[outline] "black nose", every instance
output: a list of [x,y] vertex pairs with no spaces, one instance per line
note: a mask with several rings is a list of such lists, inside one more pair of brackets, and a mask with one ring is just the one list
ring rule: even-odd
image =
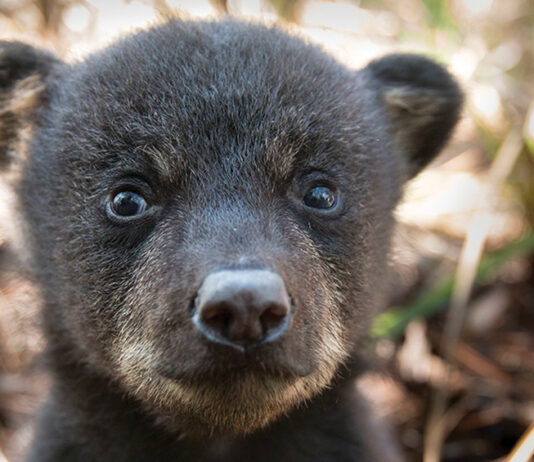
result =
[[278,274],[267,270],[223,270],[209,274],[203,282],[198,292],[193,320],[199,331],[210,341],[226,344],[240,349],[255,344],[274,341],[286,331],[289,325],[291,315],[290,300],[283,281]]

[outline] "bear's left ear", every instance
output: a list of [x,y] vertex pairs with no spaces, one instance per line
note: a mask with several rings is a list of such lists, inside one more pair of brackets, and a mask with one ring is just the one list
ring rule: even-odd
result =
[[46,87],[45,80],[55,65],[62,63],[51,54],[19,42],[12,42],[0,41],[0,170],[9,164],[17,154],[18,143],[23,135],[24,129],[32,124],[34,115],[39,107],[44,103],[43,97]]
[[363,70],[367,85],[379,92],[379,97],[385,109],[391,132],[394,149],[399,150],[407,159],[408,173],[410,177],[414,176],[437,155],[446,142],[459,118],[463,100],[463,95],[457,83],[443,67],[422,56],[407,54],[394,54],[373,61]]

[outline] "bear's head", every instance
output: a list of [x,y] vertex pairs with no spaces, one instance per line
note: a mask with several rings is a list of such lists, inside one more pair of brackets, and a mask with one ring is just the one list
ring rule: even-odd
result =
[[388,247],[393,224],[392,212],[401,195],[403,185],[439,152],[459,117],[462,93],[445,69],[422,56],[394,55],[376,60],[359,72],[347,69],[318,49],[278,30],[230,21],[212,23],[173,21],[127,38],[70,66],[48,54],[18,43],[0,43],[0,164],[20,171],[18,191],[32,251],[35,274],[43,293],[47,334],[56,369],[76,366],[137,400],[166,427],[224,433],[243,434],[259,428],[328,387],[342,364],[354,353],[372,318],[384,302]]

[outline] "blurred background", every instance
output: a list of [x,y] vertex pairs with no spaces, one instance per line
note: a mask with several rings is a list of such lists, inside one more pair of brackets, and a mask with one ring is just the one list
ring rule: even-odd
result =
[[[74,61],[129,31],[152,24],[170,16],[212,18],[227,15],[277,24],[324,47],[351,68],[359,68],[373,58],[394,51],[422,52],[444,64],[460,80],[467,97],[462,121],[446,150],[427,170],[408,185],[403,203],[397,209],[399,224],[394,243],[390,308],[376,320],[368,346],[374,352],[373,369],[356,384],[376,406],[379,414],[395,428],[408,461],[531,461],[534,441],[534,0],[521,0],[151,0],[0,0],[0,40],[19,40],[51,50],[67,61]],[[31,435],[31,422],[49,380],[39,354],[45,344],[39,330],[39,300],[37,292],[24,275],[21,252],[24,246],[17,238],[14,201],[6,181],[0,183],[0,462],[17,462]]]

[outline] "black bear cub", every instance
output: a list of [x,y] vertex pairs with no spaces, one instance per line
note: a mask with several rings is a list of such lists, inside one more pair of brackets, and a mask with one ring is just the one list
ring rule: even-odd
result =
[[352,366],[372,316],[383,307],[392,216],[404,183],[426,165],[444,145],[458,118],[462,97],[457,85],[445,70],[424,57],[396,54],[375,61],[359,72],[348,70],[316,47],[273,28],[231,21],[195,22],[173,20],[149,30],[137,33],[75,64],[66,64],[47,53],[19,43],[0,42],[0,166],[14,175],[32,253],[35,278],[41,288],[53,384],[38,423],[28,462],[240,461],[394,461],[400,458],[357,394],[353,382],[359,368]]

